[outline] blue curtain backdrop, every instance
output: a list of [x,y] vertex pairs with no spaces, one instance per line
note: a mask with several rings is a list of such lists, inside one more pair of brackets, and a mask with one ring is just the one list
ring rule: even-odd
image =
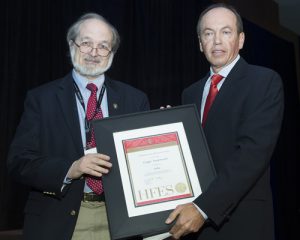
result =
[[[162,105],[179,105],[181,93],[184,88],[196,81],[208,71],[209,66],[204,57],[199,51],[196,29],[197,20],[200,12],[211,1],[187,0],[143,0],[87,0],[83,1],[77,0],[33,0],[29,1],[19,0],[5,0],[2,4],[0,12],[0,18],[3,28],[0,40],[1,51],[2,55],[0,59],[1,73],[0,104],[1,108],[0,123],[1,128],[0,145],[0,230],[22,228],[23,217],[22,213],[27,194],[27,188],[11,181],[6,171],[6,160],[8,147],[11,141],[23,110],[23,103],[27,90],[47,82],[63,76],[69,72],[71,68],[65,36],[68,28],[81,14],[92,11],[99,13],[109,20],[120,32],[122,42],[108,75],[113,78],[130,84],[146,92],[149,96],[152,108],[157,108]],[[277,239],[284,240],[293,239],[297,236],[300,225],[299,208],[299,165],[300,107],[297,89],[296,68],[293,44],[282,39],[270,33],[254,24],[244,20],[246,37],[246,42],[241,54],[249,63],[270,67],[279,72],[283,79],[285,91],[285,113],[282,132],[272,162],[272,184],[274,195],[276,229]]]

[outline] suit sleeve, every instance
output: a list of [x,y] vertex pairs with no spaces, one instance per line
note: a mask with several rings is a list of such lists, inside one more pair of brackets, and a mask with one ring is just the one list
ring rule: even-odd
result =
[[41,112],[41,107],[38,100],[34,95],[29,93],[25,101],[24,108],[24,112],[9,151],[8,160],[8,169],[12,176],[15,180],[31,187],[34,189],[41,191],[53,192],[53,194],[60,195],[62,184],[69,167],[61,157],[51,157],[43,155],[42,146],[42,131],[41,131],[43,119]]

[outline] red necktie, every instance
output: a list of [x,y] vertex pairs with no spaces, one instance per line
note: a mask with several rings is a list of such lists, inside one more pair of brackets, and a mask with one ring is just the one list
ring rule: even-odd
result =
[[[89,122],[92,120],[99,119],[103,118],[103,114],[100,105],[97,110],[97,91],[98,89],[96,85],[92,83],[90,83],[85,87],[92,92],[88,100],[86,115],[87,121]],[[88,176],[87,178],[86,176],[86,181],[87,185],[91,188],[91,190],[97,194],[101,194],[103,191],[102,181],[101,178],[94,177],[92,176]],[[90,129],[90,133],[87,137],[86,142],[87,149],[91,148],[96,147],[95,137],[94,135],[94,131],[91,127]]]
[[205,104],[202,121],[202,126],[204,126],[208,113],[218,92],[217,84],[223,79],[223,76],[222,76],[218,74],[214,74],[211,78],[211,83],[208,96],[207,97]]

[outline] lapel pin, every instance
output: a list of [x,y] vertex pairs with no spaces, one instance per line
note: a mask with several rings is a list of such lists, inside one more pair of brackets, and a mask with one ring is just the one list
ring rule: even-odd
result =
[[118,109],[118,104],[117,103],[113,103],[113,107],[115,110]]

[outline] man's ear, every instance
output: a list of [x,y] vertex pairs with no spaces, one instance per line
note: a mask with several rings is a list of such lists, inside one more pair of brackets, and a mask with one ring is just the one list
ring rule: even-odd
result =
[[239,49],[242,49],[245,41],[245,36],[244,32],[241,32],[239,35]]
[[200,51],[203,52],[203,49],[202,44],[200,38],[199,39],[199,43]]

